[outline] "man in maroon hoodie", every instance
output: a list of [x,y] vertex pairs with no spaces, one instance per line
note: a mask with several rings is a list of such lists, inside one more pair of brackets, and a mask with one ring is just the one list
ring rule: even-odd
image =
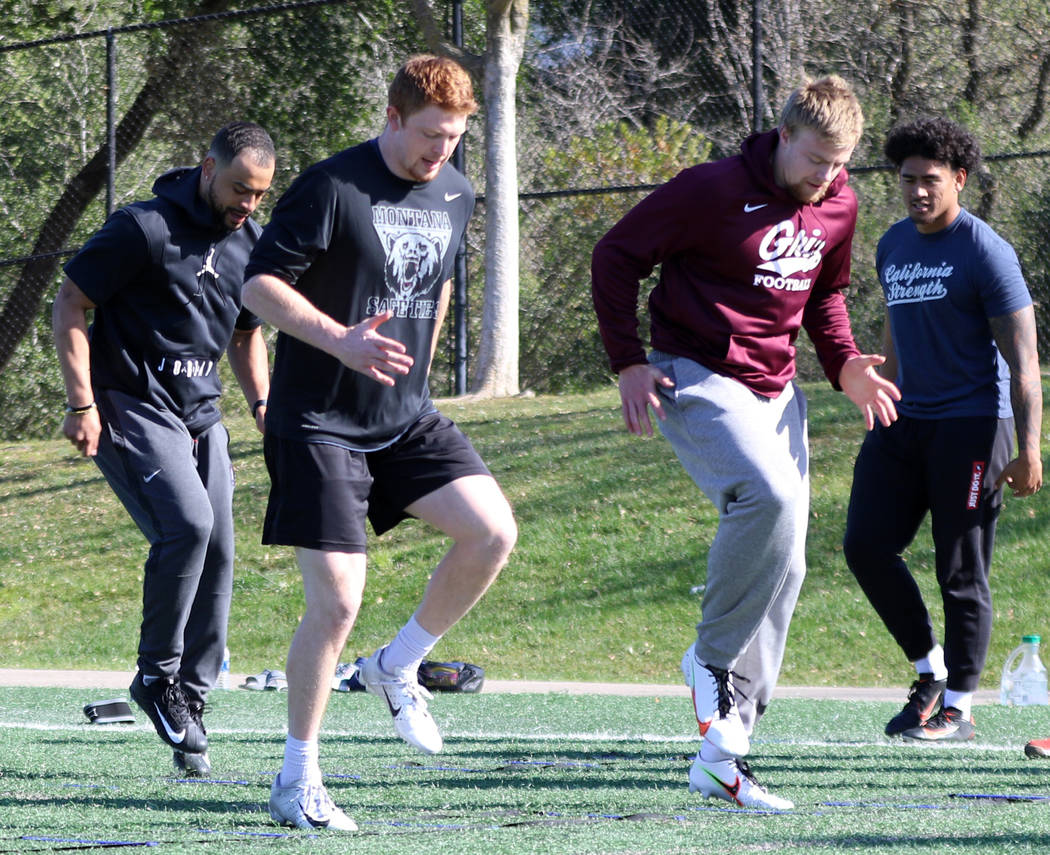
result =
[[[770,701],[780,667],[790,621],[804,575],[809,489],[805,398],[795,384],[795,339],[804,326],[829,380],[860,408],[867,428],[894,421],[899,390],[874,370],[884,357],[860,354],[853,339],[842,290],[848,285],[857,204],[844,169],[862,132],[863,116],[857,99],[843,79],[833,76],[806,82],[788,98],[778,129],[747,138],[739,155],[686,169],[633,208],[594,248],[591,288],[602,337],[618,380],[626,429],[639,436],[651,435],[650,407],[687,472],[719,510],[719,528],[709,550],[707,578],[697,639],[682,661],[703,740],[690,772],[690,790],[748,807],[790,809],[793,803],[770,793],[755,781],[745,761],[751,732]],[[652,351],[647,355],[637,330],[638,285],[660,264],[660,279],[649,297]]]

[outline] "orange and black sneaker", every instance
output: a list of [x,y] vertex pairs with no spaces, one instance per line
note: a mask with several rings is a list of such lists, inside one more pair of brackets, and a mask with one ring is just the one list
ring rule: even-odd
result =
[[934,680],[933,673],[924,673],[912,684],[905,707],[886,724],[885,731],[887,736],[901,735],[906,731],[922,726],[932,717],[940,702],[946,687],[946,680]]
[[973,739],[975,735],[975,726],[972,718],[966,719],[960,710],[952,706],[943,707],[923,725],[902,732],[901,736],[906,739],[922,741],[965,741]]
[[1050,738],[1034,740],[1030,741],[1025,745],[1024,752],[1027,758],[1035,759],[1050,758]]

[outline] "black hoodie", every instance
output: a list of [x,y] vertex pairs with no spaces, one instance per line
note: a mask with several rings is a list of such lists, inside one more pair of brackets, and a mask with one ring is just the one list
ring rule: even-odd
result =
[[119,390],[175,414],[195,437],[221,418],[215,403],[222,391],[217,365],[236,328],[250,331],[262,322],[240,306],[244,267],[261,230],[254,221],[248,220],[235,232],[222,227],[198,192],[200,167],[175,169],[160,176],[153,185],[155,198],[117,210],[64,268],[66,274],[97,307],[90,332],[92,384],[97,398],[107,389]]

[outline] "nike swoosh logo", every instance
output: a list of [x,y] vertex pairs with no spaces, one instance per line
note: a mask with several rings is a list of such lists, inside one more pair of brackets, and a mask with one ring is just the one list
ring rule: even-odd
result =
[[186,729],[179,731],[174,731],[165,718],[159,706],[154,702],[154,706],[165,731],[173,743],[177,744],[181,744],[185,738],[186,734]]
[[308,813],[308,807],[303,804],[301,800],[299,800],[298,805],[302,814],[311,825],[316,828],[327,828],[331,822],[327,819],[316,819]]
[[922,724],[925,724],[932,716],[940,699],[939,697],[934,699],[928,704],[926,708],[920,711],[920,720]]
[[146,476],[142,476],[145,483],[149,483],[163,470],[159,469]]
[[735,803],[742,807],[744,806],[740,801],[738,796],[742,781],[737,774],[732,785],[722,780],[711,771],[704,769],[704,773],[714,782],[718,785],[722,787]]
[[385,700],[391,713],[392,717],[396,718],[401,711],[401,707],[395,707],[386,692],[384,690],[383,695]]
[[748,203],[744,204],[744,212],[748,213],[756,211],[765,207],[767,207],[768,203],[764,203],[755,205]]
[[451,194],[446,192],[444,195],[444,199],[446,202],[450,202],[462,196],[462,193],[457,193]]
[[694,709],[694,713],[698,724],[700,735],[705,736],[712,722],[712,719],[707,719],[701,720],[696,705],[696,692],[695,688],[691,688],[691,693]]

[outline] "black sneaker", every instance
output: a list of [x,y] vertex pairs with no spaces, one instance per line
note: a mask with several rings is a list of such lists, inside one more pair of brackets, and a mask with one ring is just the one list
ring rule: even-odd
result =
[[940,702],[946,687],[946,680],[933,680],[933,673],[923,673],[911,686],[906,704],[900,712],[889,721],[884,730],[887,736],[901,735],[906,731],[922,726],[932,717]]
[[1043,738],[1029,741],[1025,746],[1024,751],[1027,758],[1034,759],[1041,759],[1050,758],[1050,739]]
[[201,754],[207,750],[207,739],[202,727],[193,718],[180,685],[174,678],[159,677],[148,686],[143,682],[143,674],[138,672],[129,689],[130,695],[149,717],[161,739],[173,748],[187,753]]
[[187,707],[191,718],[200,730],[201,733],[206,737],[207,733],[203,721],[203,714],[205,706],[203,703],[190,701],[187,698]]
[[906,739],[925,741],[965,741],[973,739],[975,735],[975,728],[972,716],[968,721],[959,709],[950,706],[941,708],[938,713],[921,726],[904,731],[901,736]]
[[211,772],[210,760],[207,752],[199,753],[189,753],[175,748],[173,755],[173,763],[176,773],[186,778],[205,778],[210,776]]
[[[173,764],[177,774],[190,778],[200,778],[209,777],[211,773],[210,759],[206,751],[202,753],[191,753],[175,748],[173,755]],[[202,734],[207,735],[203,722],[204,703],[188,701],[188,709],[192,720],[199,728]]]

